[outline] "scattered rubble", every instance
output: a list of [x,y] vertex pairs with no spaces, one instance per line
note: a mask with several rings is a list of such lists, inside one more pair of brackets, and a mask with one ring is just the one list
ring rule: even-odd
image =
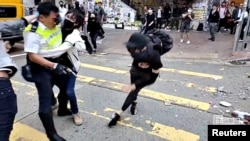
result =
[[220,101],[219,104],[225,107],[231,107],[233,105],[231,103],[224,101]]

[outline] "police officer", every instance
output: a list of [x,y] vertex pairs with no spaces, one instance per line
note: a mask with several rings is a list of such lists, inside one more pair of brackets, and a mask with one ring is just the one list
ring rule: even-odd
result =
[[[31,67],[32,81],[34,82],[38,92],[39,100],[39,116],[45,129],[47,136],[51,141],[64,141],[66,140],[58,135],[54,125],[51,106],[52,104],[52,98],[51,98],[53,94],[52,85],[54,81],[55,75],[62,75],[67,74],[67,70],[68,68],[63,65],[56,63],[57,57],[59,57],[57,53],[54,54],[49,52],[46,55],[46,50],[50,50],[59,47],[62,43],[62,35],[60,27],[57,25],[60,23],[59,10],[56,6],[49,2],[44,2],[38,5],[37,11],[39,12],[38,22],[32,24],[25,28],[24,35],[24,49],[27,54],[27,60]],[[72,114],[66,109],[61,109],[62,114]],[[59,109],[60,107],[60,99],[59,101]],[[43,54],[39,53],[43,52]]]
[[31,16],[27,16],[23,18],[15,20],[3,21],[0,22],[0,74],[0,140],[3,141],[9,141],[9,137],[11,133],[13,126],[14,119],[17,112],[17,102],[16,95],[14,91],[11,83],[10,78],[16,74],[17,70],[16,64],[13,61],[10,56],[6,53],[5,46],[3,40],[2,34],[8,34],[15,33],[21,29],[28,25],[28,23],[35,19],[37,17],[33,15]]
[[126,44],[126,46],[133,59],[132,66],[130,70],[130,75],[131,85],[127,86],[124,90],[129,92],[129,93],[120,111],[112,115],[112,118],[108,125],[110,127],[114,126],[116,125],[118,120],[120,120],[121,116],[126,109],[130,106],[130,111],[132,115],[135,115],[137,111],[136,107],[137,103],[136,101],[137,99],[138,94],[143,87],[153,84],[156,80],[159,74],[159,69],[163,66],[161,60],[161,55],[159,51],[154,49],[152,43],[147,36],[140,33],[135,33],[133,34],[132,34],[129,40]]

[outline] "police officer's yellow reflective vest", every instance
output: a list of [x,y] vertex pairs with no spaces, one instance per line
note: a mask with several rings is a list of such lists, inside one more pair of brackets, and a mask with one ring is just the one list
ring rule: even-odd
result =
[[62,35],[61,30],[59,26],[57,26],[53,29],[43,29],[39,26],[38,22],[34,22],[34,23],[28,25],[24,30],[24,32],[34,32],[38,34],[46,41],[47,47],[43,47],[40,49],[44,50],[48,50],[56,48],[60,46],[62,42]]

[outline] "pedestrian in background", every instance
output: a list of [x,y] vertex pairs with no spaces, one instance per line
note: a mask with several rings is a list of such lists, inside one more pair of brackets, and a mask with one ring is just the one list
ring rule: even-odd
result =
[[190,44],[190,35],[191,21],[195,20],[194,19],[194,15],[192,11],[192,8],[188,8],[188,9],[183,15],[182,13],[182,18],[180,38],[181,38],[180,41],[181,43],[185,41],[184,40],[183,35],[185,31],[187,38],[187,42],[185,43]]
[[209,29],[211,37],[210,36],[209,40],[214,41],[215,41],[215,34],[217,29],[218,23],[220,18],[219,13],[217,10],[217,6],[215,5],[214,4],[209,14],[208,21],[209,25]]

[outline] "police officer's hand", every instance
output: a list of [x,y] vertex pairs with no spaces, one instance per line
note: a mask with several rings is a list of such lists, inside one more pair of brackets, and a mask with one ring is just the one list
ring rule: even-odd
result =
[[55,73],[60,75],[65,74],[66,74],[70,73],[66,70],[69,69],[65,66],[57,63],[53,66],[53,69]]

